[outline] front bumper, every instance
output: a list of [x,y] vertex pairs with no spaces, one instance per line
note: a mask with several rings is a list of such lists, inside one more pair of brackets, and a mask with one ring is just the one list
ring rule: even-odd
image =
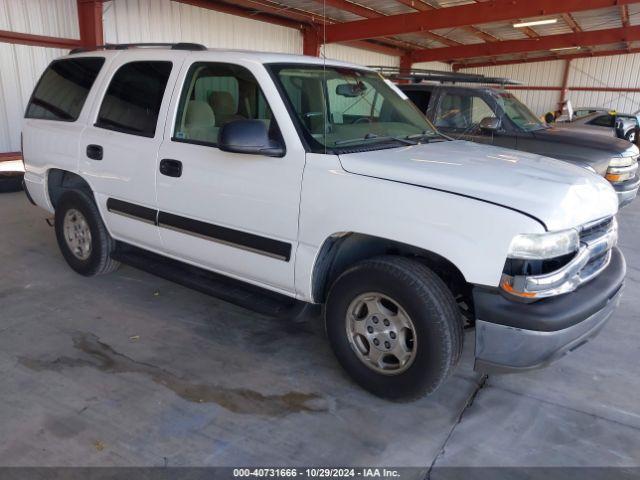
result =
[[528,370],[543,367],[582,345],[598,334],[620,302],[626,270],[625,260],[618,248],[613,248],[610,265],[595,278],[571,293],[529,304],[518,303],[503,297],[500,293],[476,287],[473,291],[476,315],[476,355],[475,369],[484,372],[508,372]]
[[640,175],[636,175],[635,177],[625,182],[618,184],[612,184],[615,190],[618,197],[619,205],[619,209],[627,205],[633,201],[636,197],[640,186]]

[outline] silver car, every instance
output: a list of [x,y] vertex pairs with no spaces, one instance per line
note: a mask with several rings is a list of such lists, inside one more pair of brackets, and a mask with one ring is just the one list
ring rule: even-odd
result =
[[[607,136],[612,136],[625,139],[635,144],[637,134],[638,120],[636,116],[625,114],[619,114],[603,110],[590,113],[586,115],[576,115],[572,121],[561,121],[556,123],[557,128],[567,128],[588,133]],[[579,108],[575,113],[582,112]]]

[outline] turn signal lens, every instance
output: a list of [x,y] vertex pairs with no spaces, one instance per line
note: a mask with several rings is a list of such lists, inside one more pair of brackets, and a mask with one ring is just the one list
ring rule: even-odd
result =
[[507,275],[503,275],[501,281],[500,287],[506,292],[515,296],[526,298],[536,298],[536,292],[522,292],[515,290],[512,284],[512,277]]

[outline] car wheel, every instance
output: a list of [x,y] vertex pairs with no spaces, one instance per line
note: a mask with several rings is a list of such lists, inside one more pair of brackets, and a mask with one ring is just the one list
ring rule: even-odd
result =
[[461,316],[453,296],[445,284],[435,273],[419,262],[401,257],[386,256],[360,262],[340,275],[330,289],[325,312],[327,333],[334,352],[341,365],[359,385],[378,396],[399,400],[412,400],[434,392],[447,378],[460,357],[463,339]]
[[119,268],[119,263],[110,257],[115,248],[115,242],[107,231],[93,198],[83,191],[71,190],[64,193],[59,199],[55,212],[55,231],[59,247],[65,259],[72,269],[84,276],[92,276],[111,272]]
[[629,142],[634,143],[636,142],[637,134],[635,130],[632,130],[627,133],[626,138]]

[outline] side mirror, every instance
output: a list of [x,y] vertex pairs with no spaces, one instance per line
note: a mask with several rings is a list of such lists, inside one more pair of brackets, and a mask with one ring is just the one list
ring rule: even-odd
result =
[[481,121],[479,126],[482,131],[493,132],[498,131],[501,127],[501,122],[499,118],[493,117],[484,117]]
[[219,132],[218,147],[221,151],[236,153],[250,154],[277,157],[282,157],[285,153],[285,147],[281,142],[270,138],[268,129],[266,124],[260,120],[236,120],[228,123],[223,126]]

